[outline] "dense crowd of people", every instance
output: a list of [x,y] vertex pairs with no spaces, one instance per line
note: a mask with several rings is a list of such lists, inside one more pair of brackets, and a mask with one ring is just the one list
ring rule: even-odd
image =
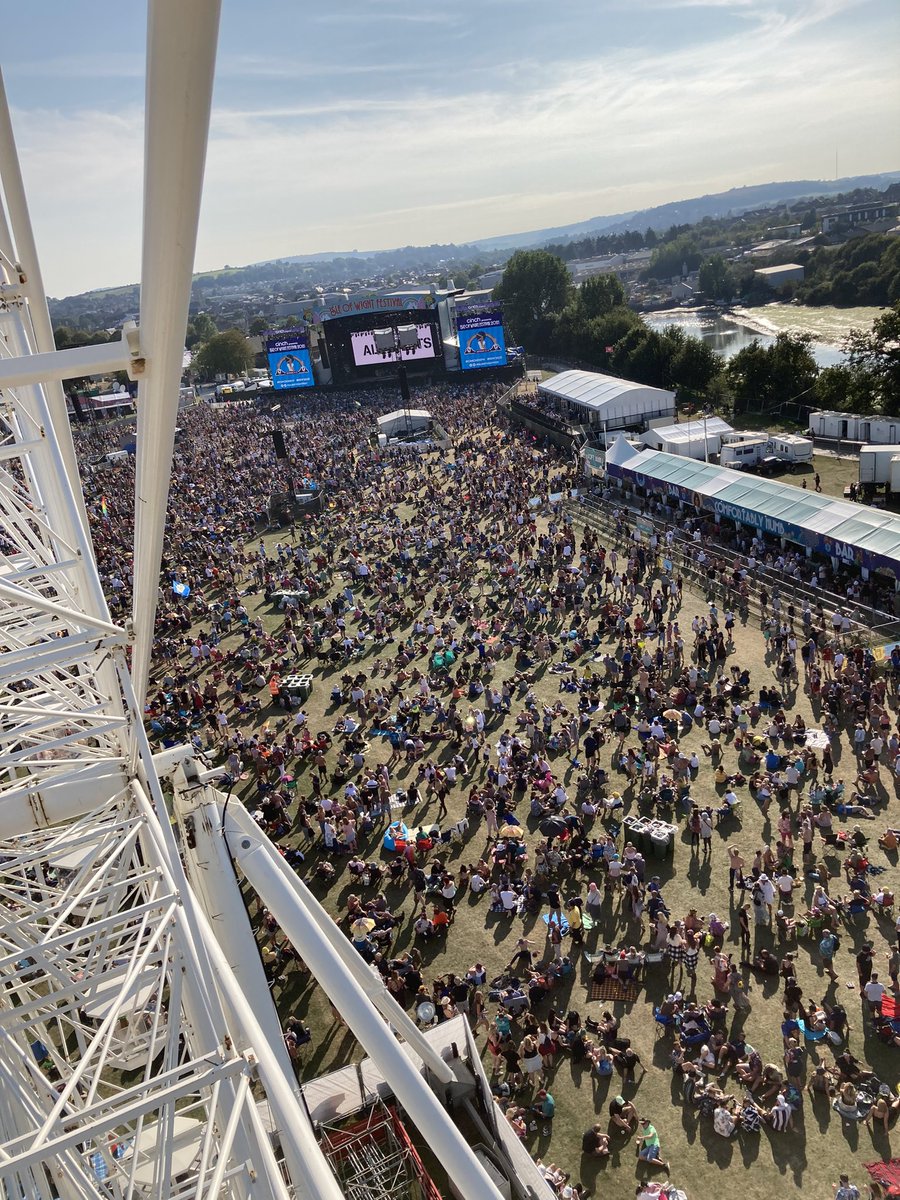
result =
[[[804,1098],[830,1105],[841,1120],[888,1130],[900,1107],[892,1088],[849,1050],[850,1022],[838,993],[807,997],[797,981],[797,946],[808,944],[828,975],[846,930],[866,930],[856,961],[865,1028],[886,1045],[900,1045],[900,1012],[893,1009],[900,969],[900,923],[874,851],[892,860],[899,838],[885,815],[888,779],[900,776],[897,692],[900,652],[880,664],[839,613],[809,603],[796,609],[758,587],[758,563],[786,574],[813,569],[756,535],[724,549],[689,524],[649,538],[614,504],[612,532],[600,533],[560,500],[576,482],[571,457],[511,428],[494,408],[500,388],[439,386],[415,395],[452,436],[449,453],[377,448],[369,438],[374,416],[392,405],[378,391],[286,402],[276,419],[292,451],[289,464],[274,458],[272,413],[255,404],[187,409],[176,448],[147,722],[154,742],[186,740],[225,763],[254,814],[293,865],[326,893],[335,878],[352,883],[337,915],[354,947],[423,1026],[464,1014],[484,1044],[496,1101],[521,1139],[546,1153],[556,1111],[553,1074],[565,1060],[611,1091],[607,1121],[591,1120],[581,1141],[584,1160],[610,1158],[630,1139],[646,1179],[637,1195],[678,1195],[664,1153],[654,1120],[632,1098],[644,1069],[624,1007],[655,980],[668,982],[649,1014],[665,1038],[678,1101],[712,1138],[791,1133],[801,1120]],[[130,606],[133,459],[87,476],[86,493],[101,574],[114,614]],[[439,946],[449,955],[463,899],[492,924],[508,923],[515,951],[499,973],[480,962],[435,976],[430,967]],[[668,857],[674,850],[696,873],[727,872],[730,911],[700,913],[703,885],[682,910],[670,898]],[[689,601],[685,576],[668,554],[677,530],[734,593],[734,608]],[[757,994],[781,987],[783,1059],[765,1062],[743,1033]],[[267,501],[290,480],[315,480],[325,497],[321,513],[270,531]],[[300,964],[273,918],[261,915],[262,960],[277,994]],[[736,652],[740,604],[752,595],[761,606],[766,658],[759,668]],[[114,447],[118,430],[103,426],[74,431],[83,458]],[[561,1197],[585,1195],[572,1170],[537,1159],[544,1176]],[[603,1006],[595,1017],[571,999],[585,953],[590,961],[589,988]],[[751,851],[743,833],[742,807],[756,805],[771,835]],[[304,672],[330,697],[327,709],[285,681]],[[297,1064],[311,1031],[292,1016],[285,1039]],[[796,710],[801,696],[814,724]]]

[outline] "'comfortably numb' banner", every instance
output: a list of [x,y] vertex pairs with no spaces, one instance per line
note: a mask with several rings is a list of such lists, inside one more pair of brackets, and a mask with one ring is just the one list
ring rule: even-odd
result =
[[315,382],[312,369],[306,334],[302,331],[294,330],[287,330],[270,333],[266,338],[266,351],[271,379],[275,389],[294,389],[313,386]]
[[461,365],[463,369],[469,369],[502,366],[507,365],[507,356],[502,316],[502,312],[498,309],[469,314],[461,313],[457,319]]

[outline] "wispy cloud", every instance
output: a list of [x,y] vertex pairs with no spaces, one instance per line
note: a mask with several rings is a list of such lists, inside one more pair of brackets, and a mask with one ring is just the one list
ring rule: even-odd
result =
[[[568,10],[499,0],[507,21],[535,22],[520,54],[500,54],[486,69],[473,53],[458,65],[441,39],[424,29],[410,41],[373,48],[355,27],[322,54],[287,60],[225,41],[213,115],[198,260],[203,268],[294,253],[476,238],[578,220],[752,182],[830,174],[837,144],[847,173],[886,169],[900,164],[900,135],[884,115],[900,102],[890,28],[898,33],[892,0],[629,0],[614,36],[548,45]],[[139,101],[114,114],[100,99],[91,104],[35,108],[14,114],[48,282],[55,293],[138,278],[141,132]]]

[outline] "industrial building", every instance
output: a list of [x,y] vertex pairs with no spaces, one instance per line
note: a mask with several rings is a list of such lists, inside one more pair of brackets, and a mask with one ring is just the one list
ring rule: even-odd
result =
[[790,284],[802,282],[804,278],[804,268],[801,264],[791,263],[756,269],[753,277],[776,291]]

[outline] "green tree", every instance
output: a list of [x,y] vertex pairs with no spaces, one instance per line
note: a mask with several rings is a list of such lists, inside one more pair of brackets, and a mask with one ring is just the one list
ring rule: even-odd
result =
[[699,289],[704,295],[713,299],[728,300],[734,293],[734,280],[730,269],[724,258],[720,255],[715,255],[704,260],[701,264],[699,270]]
[[250,336],[258,336],[269,330],[270,324],[266,318],[262,316],[257,316],[252,319],[249,325],[249,332]]
[[252,366],[254,356],[246,338],[240,330],[231,329],[224,332],[214,334],[199,350],[196,360],[199,371],[208,377],[220,375],[242,375]]
[[672,354],[672,344],[661,334],[649,329],[642,321],[617,342],[611,357],[611,366],[623,378],[658,387],[668,387],[670,380],[670,362]]
[[199,344],[209,341],[218,331],[217,327],[211,317],[206,313],[200,312],[193,320],[188,323],[185,341],[186,348],[192,350]]
[[771,412],[784,403],[807,395],[816,383],[818,368],[810,349],[811,335],[784,333],[779,334],[771,345],[764,347],[756,340],[730,360],[726,368],[727,381],[734,395],[735,411]]
[[502,280],[494,290],[493,298],[504,303],[506,321],[516,339],[530,349],[544,349],[553,326],[552,317],[565,309],[572,289],[568,271],[562,259],[543,250],[521,250],[515,252],[507,263]]
[[74,348],[105,344],[119,336],[118,334],[110,335],[106,329],[97,329],[85,331],[64,326],[59,326],[54,331],[54,338],[57,349]]
[[874,406],[889,415],[900,415],[900,301],[896,301],[876,319],[870,330],[853,329],[845,342],[850,367],[863,373],[872,385]]
[[722,367],[722,361],[718,354],[702,339],[691,336],[685,336],[673,355],[670,364],[670,377],[672,385],[697,397],[705,396],[712,381],[719,373]]
[[587,330],[588,340],[588,352],[582,356],[602,367],[608,367],[619,341],[627,335],[629,331],[644,324],[639,315],[624,305],[612,309],[607,313],[588,322]]
[[868,371],[846,364],[839,364],[822,369],[817,378],[815,386],[815,396],[817,402],[823,409],[863,413],[871,411],[873,407],[872,397],[876,390],[876,382]]
[[626,295],[623,285],[615,275],[607,273],[594,276],[584,281],[578,289],[577,294],[578,306],[585,317],[589,319],[606,315],[614,309],[625,305]]
[[697,269],[702,261],[696,238],[691,234],[680,232],[669,238],[669,234],[673,233],[674,226],[666,235],[667,239],[655,249],[650,265],[643,274],[645,278],[663,280],[681,276],[685,270],[690,271]]

